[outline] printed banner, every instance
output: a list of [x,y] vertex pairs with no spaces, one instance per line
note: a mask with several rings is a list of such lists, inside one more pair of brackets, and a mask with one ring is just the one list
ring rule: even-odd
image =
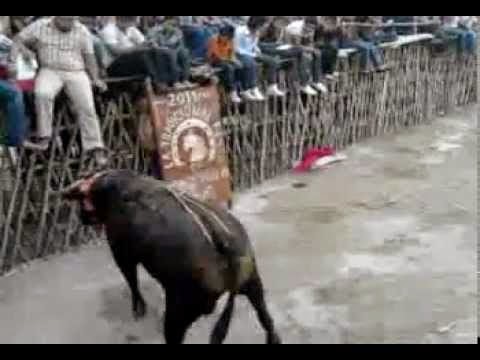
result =
[[172,93],[162,97],[153,97],[152,104],[153,117],[156,128],[157,140],[157,148],[161,161],[165,180],[173,182],[177,188],[187,191],[199,199],[216,204],[227,204],[231,199],[231,181],[221,122],[219,95],[215,86],[210,86]]

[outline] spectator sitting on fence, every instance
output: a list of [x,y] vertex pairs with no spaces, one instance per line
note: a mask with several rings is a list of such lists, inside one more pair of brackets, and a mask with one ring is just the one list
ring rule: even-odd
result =
[[157,92],[165,91],[168,86],[173,87],[178,78],[178,70],[175,55],[170,49],[160,48],[151,43],[147,42],[145,37],[135,26],[136,16],[118,16],[108,22],[100,32],[100,37],[105,43],[111,55],[106,69],[108,76],[118,78],[136,76],[147,78],[150,77]]
[[28,26],[18,34],[11,52],[11,59],[16,59],[20,52],[27,58],[32,57],[32,53],[29,48],[37,54],[40,68],[35,82],[35,101],[36,105],[38,142],[36,148],[40,150],[47,150],[53,134],[52,124],[53,119],[54,99],[64,87],[67,94],[72,102],[79,118],[83,149],[88,153],[93,152],[96,162],[102,166],[106,164],[107,160],[99,122],[95,108],[92,88],[92,84],[102,89],[106,88],[105,83],[100,80],[94,55],[93,44],[88,29],[77,21],[77,16],[57,16],[38,20]]
[[222,27],[224,24],[223,20],[221,16],[203,16],[202,18],[202,22],[206,25],[216,28],[217,31],[219,31]]
[[355,18],[355,22],[359,22],[365,24],[365,27],[361,27],[359,30],[359,35],[362,40],[369,42],[373,42],[377,45],[385,43],[390,43],[394,42],[398,40],[398,35],[395,28],[394,24],[393,19],[385,19],[381,16],[358,16]]
[[202,16],[179,16],[179,25],[182,30],[185,44],[189,51],[193,62],[196,65],[201,65],[205,63],[207,59],[208,43],[209,39],[215,34],[215,28],[209,25],[207,19]]
[[184,43],[183,33],[179,26],[179,21],[178,17],[172,16],[166,16],[162,23],[150,29],[147,35],[148,40],[152,41],[157,46],[171,51],[172,55],[175,56],[178,68],[178,78],[174,79],[187,87],[193,85],[189,82],[191,71],[191,57],[189,52]]
[[446,35],[452,36],[456,39],[459,52],[464,53],[465,51],[471,54],[474,54],[476,49],[477,34],[472,28],[476,19],[472,16],[444,16],[442,29]]
[[419,33],[426,34],[424,33],[431,34],[436,34],[440,29],[440,17],[438,16],[417,16],[416,18],[417,24],[418,22],[417,28],[417,32]]
[[[220,72],[219,75],[221,83],[229,95],[230,99],[233,103],[239,103],[242,101],[237,92],[237,86],[239,82],[243,87],[247,87],[246,79],[254,77],[254,75],[247,72],[256,72],[256,67],[244,67],[235,56],[233,41],[235,33],[235,27],[228,25],[222,28],[219,34],[210,39],[208,47],[208,58],[209,62],[212,66],[220,68]],[[252,98],[249,98],[249,100],[256,100]]]
[[223,19],[230,25],[235,26],[243,26],[247,24],[249,16],[227,16]]
[[86,26],[89,30],[93,41],[95,57],[99,66],[99,71],[102,77],[106,77],[106,70],[111,60],[111,55],[107,46],[105,42],[101,39],[100,34],[101,25],[99,20],[97,16],[84,16],[80,18],[81,23]]
[[415,33],[415,26],[413,25],[405,25],[407,24],[414,23],[416,17],[414,16],[383,16],[383,22],[386,23],[390,23],[394,24],[394,28],[395,34],[405,36],[407,35],[411,35]]
[[[300,91],[305,94],[313,96],[317,95],[317,91],[310,85],[311,79],[311,74],[310,70],[312,61],[311,60],[312,56],[298,43],[285,35],[289,29],[288,24],[288,19],[284,17],[274,17],[269,23],[260,40],[259,46],[263,53],[274,57],[278,57],[284,64],[293,69],[294,81],[300,85]],[[296,39],[301,38],[304,24],[302,19],[302,28],[297,32],[300,34],[295,34]]]
[[[34,147],[35,145],[25,139],[29,128],[29,120],[26,114],[25,109],[23,94],[21,90],[16,84],[16,68],[15,64],[7,63],[5,58],[0,58],[0,107],[3,111],[6,117],[3,129],[4,138],[1,144],[11,147],[19,147],[23,145]],[[6,46],[6,38],[2,39],[2,35],[0,35],[0,50]]]
[[299,75],[304,87],[301,89],[308,94],[315,94],[310,90],[327,93],[329,89],[323,84],[324,74],[322,70],[322,53],[320,48],[315,46],[314,37],[315,31],[319,24],[318,16],[308,16],[303,19],[292,21],[284,29],[286,41],[292,45],[292,50],[298,50],[300,58],[298,65],[300,73]]
[[321,50],[321,72],[325,77],[326,79],[333,80],[337,77],[336,71],[338,60],[339,44],[341,37],[341,30],[338,24],[337,16],[326,16],[321,19],[314,32],[314,46]]
[[[344,23],[342,37],[340,47],[344,49],[353,48],[359,52],[360,58],[360,66],[362,72],[369,72],[370,65],[372,65],[376,71],[385,71],[387,67],[384,62],[383,55],[380,49],[371,41],[365,41],[360,36],[360,29],[355,25],[349,25]],[[351,17],[343,17],[348,23],[355,19]]]
[[[236,29],[234,41],[235,52],[242,65],[248,68],[256,66],[257,61],[263,64],[265,68],[268,86],[267,91],[267,95],[271,96],[282,97],[286,94],[278,88],[277,77],[281,61],[277,58],[263,54],[258,45],[259,41],[259,33],[266,22],[265,17],[257,16],[250,17],[246,26],[240,26]],[[264,96],[258,88],[256,75],[247,81],[247,86],[244,90],[244,94],[248,100],[250,98],[255,98],[260,101],[264,100]]]

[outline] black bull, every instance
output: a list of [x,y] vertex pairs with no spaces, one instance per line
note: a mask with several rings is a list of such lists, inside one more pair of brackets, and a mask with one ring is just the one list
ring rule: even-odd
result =
[[220,297],[225,293],[229,293],[227,304],[213,330],[210,339],[210,343],[223,343],[230,325],[236,295],[246,296],[256,312],[259,320],[267,335],[267,344],[279,344],[280,339],[275,330],[273,321],[267,309],[262,282],[258,272],[252,246],[244,228],[236,218],[226,211],[206,205],[190,197],[173,190],[165,183],[127,171],[108,171],[87,176],[73,184],[62,193],[65,199],[79,202],[81,220],[86,225],[104,226],[113,256],[131,290],[133,314],[136,320],[146,315],[146,304],[139,289],[137,275],[137,267],[140,263],[164,288],[166,297],[166,308],[164,320],[164,334],[167,345],[183,343],[186,332],[194,322],[202,316],[212,314]]

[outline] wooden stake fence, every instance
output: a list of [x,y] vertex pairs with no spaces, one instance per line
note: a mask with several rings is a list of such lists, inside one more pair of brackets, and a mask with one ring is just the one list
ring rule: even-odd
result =
[[[477,56],[458,55],[454,50],[435,55],[429,46],[421,43],[415,43],[386,51],[387,62],[392,65],[391,71],[383,73],[360,74],[357,55],[343,60],[339,65],[340,76],[337,81],[329,83],[330,93],[308,98],[300,94],[286,73],[282,81],[289,91],[285,98],[241,105],[224,104],[223,125],[234,191],[242,191],[288,171],[307,149],[327,145],[340,149],[368,138],[431,122],[439,114],[448,112],[455,106],[462,106],[477,102]],[[71,113],[69,103],[63,102],[56,114],[55,140],[50,151],[44,154],[31,153],[22,151],[18,155],[10,149],[3,149],[0,167],[0,275],[19,264],[54,253],[62,252],[95,239],[95,235],[80,225],[76,207],[62,201],[57,195],[58,191],[76,179],[78,175],[94,165],[80,150],[79,128]],[[105,142],[111,152],[110,167],[131,169],[146,174],[150,165],[150,155],[143,150],[138,132],[141,118],[128,94],[123,94],[107,99],[97,99]]]

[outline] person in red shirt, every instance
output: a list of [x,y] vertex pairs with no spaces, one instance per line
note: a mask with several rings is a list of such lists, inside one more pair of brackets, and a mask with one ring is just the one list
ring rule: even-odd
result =
[[[256,71],[256,68],[249,68],[245,67],[236,59],[235,54],[233,41],[235,33],[235,29],[233,26],[227,25],[220,30],[219,34],[211,38],[208,44],[208,48],[207,57],[209,62],[212,66],[220,68],[219,77],[222,85],[229,94],[231,102],[238,103],[242,101],[237,92],[237,86],[240,82],[241,86],[245,86],[245,73],[249,71]],[[257,100],[253,98],[248,100]]]

